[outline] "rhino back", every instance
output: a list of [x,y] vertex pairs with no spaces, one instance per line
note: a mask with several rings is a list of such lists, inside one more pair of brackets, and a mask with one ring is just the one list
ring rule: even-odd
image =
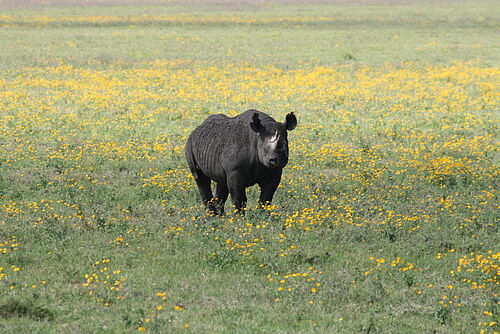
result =
[[247,119],[241,115],[231,118],[221,114],[210,116],[197,128],[192,133],[188,141],[188,145],[190,145],[194,159],[198,168],[207,176],[214,181],[224,184],[226,183],[226,175],[227,169],[239,164],[246,164],[250,163],[251,157],[250,129]]

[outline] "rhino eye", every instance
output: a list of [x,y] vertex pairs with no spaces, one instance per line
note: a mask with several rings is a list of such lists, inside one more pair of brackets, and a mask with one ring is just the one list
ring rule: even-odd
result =
[[280,141],[276,146],[276,150],[281,151],[285,150],[286,148],[286,142],[282,141]]

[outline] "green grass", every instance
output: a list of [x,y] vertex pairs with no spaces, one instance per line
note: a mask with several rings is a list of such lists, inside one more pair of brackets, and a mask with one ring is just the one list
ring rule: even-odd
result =
[[[254,64],[277,64],[295,67],[307,63],[328,65],[352,59],[364,63],[401,62],[411,61],[434,64],[445,64],[455,60],[481,59],[486,65],[497,66],[499,52],[496,33],[498,18],[494,4],[486,1],[481,3],[459,2],[451,7],[447,2],[394,5],[371,4],[367,5],[296,5],[290,6],[270,5],[238,11],[225,11],[217,8],[168,6],[152,7],[92,7],[47,8],[32,10],[5,11],[4,15],[16,18],[35,16],[62,17],[108,15],[124,18],[115,24],[105,28],[85,23],[81,25],[77,23],[66,26],[59,19],[47,26],[32,27],[21,24],[14,29],[9,28],[0,30],[2,53],[2,63],[5,68],[27,64],[44,64],[54,58],[62,58],[66,61],[80,65],[85,64],[97,57],[129,63],[146,60],[183,58],[214,62],[250,62]],[[284,23],[278,20],[234,25],[226,23],[203,23],[202,18],[207,16],[222,18],[241,18],[324,17],[334,20],[326,23],[319,20],[312,20],[302,24]],[[147,19],[131,25],[125,18],[158,15],[196,17],[200,23],[182,24],[160,22],[148,24]]]
[[[161,333],[447,333],[498,332],[498,168],[497,145],[499,61],[498,14],[492,1],[326,4],[238,3],[197,1],[145,6],[14,6],[0,2],[0,193],[0,333],[100,332],[115,333],[146,331]],[[271,209],[256,208],[257,188],[248,189],[249,207],[245,216],[208,217],[205,213],[181,152],[188,134],[211,113],[239,113],[249,108],[261,109],[280,120],[291,110],[298,115],[299,127],[290,133],[291,159]],[[88,16],[117,16],[95,22],[73,20]],[[157,18],[162,15],[190,19],[183,23]],[[50,17],[48,24],[33,23],[40,15]],[[147,13],[152,17],[130,21]]]

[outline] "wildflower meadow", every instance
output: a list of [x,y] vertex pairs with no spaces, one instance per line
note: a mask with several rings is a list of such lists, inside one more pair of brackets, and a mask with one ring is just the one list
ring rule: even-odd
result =
[[[498,29],[500,17],[496,1],[366,1],[315,0],[301,1],[129,0],[33,0],[21,2],[0,0],[0,333],[392,333],[500,333],[500,279],[498,131],[500,68]],[[249,188],[246,215],[207,216],[184,157],[184,145],[191,131],[211,114],[236,115],[252,107],[281,120],[291,111],[298,117],[298,128],[289,134],[290,158],[271,206],[257,207],[258,188]]]

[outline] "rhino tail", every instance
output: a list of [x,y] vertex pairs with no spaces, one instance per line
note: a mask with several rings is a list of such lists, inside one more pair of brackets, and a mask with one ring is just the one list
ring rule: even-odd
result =
[[186,144],[185,149],[185,154],[186,160],[188,164],[190,170],[193,174],[196,173],[197,168],[196,167],[196,163],[192,149],[191,141],[190,139],[192,138],[189,138]]

